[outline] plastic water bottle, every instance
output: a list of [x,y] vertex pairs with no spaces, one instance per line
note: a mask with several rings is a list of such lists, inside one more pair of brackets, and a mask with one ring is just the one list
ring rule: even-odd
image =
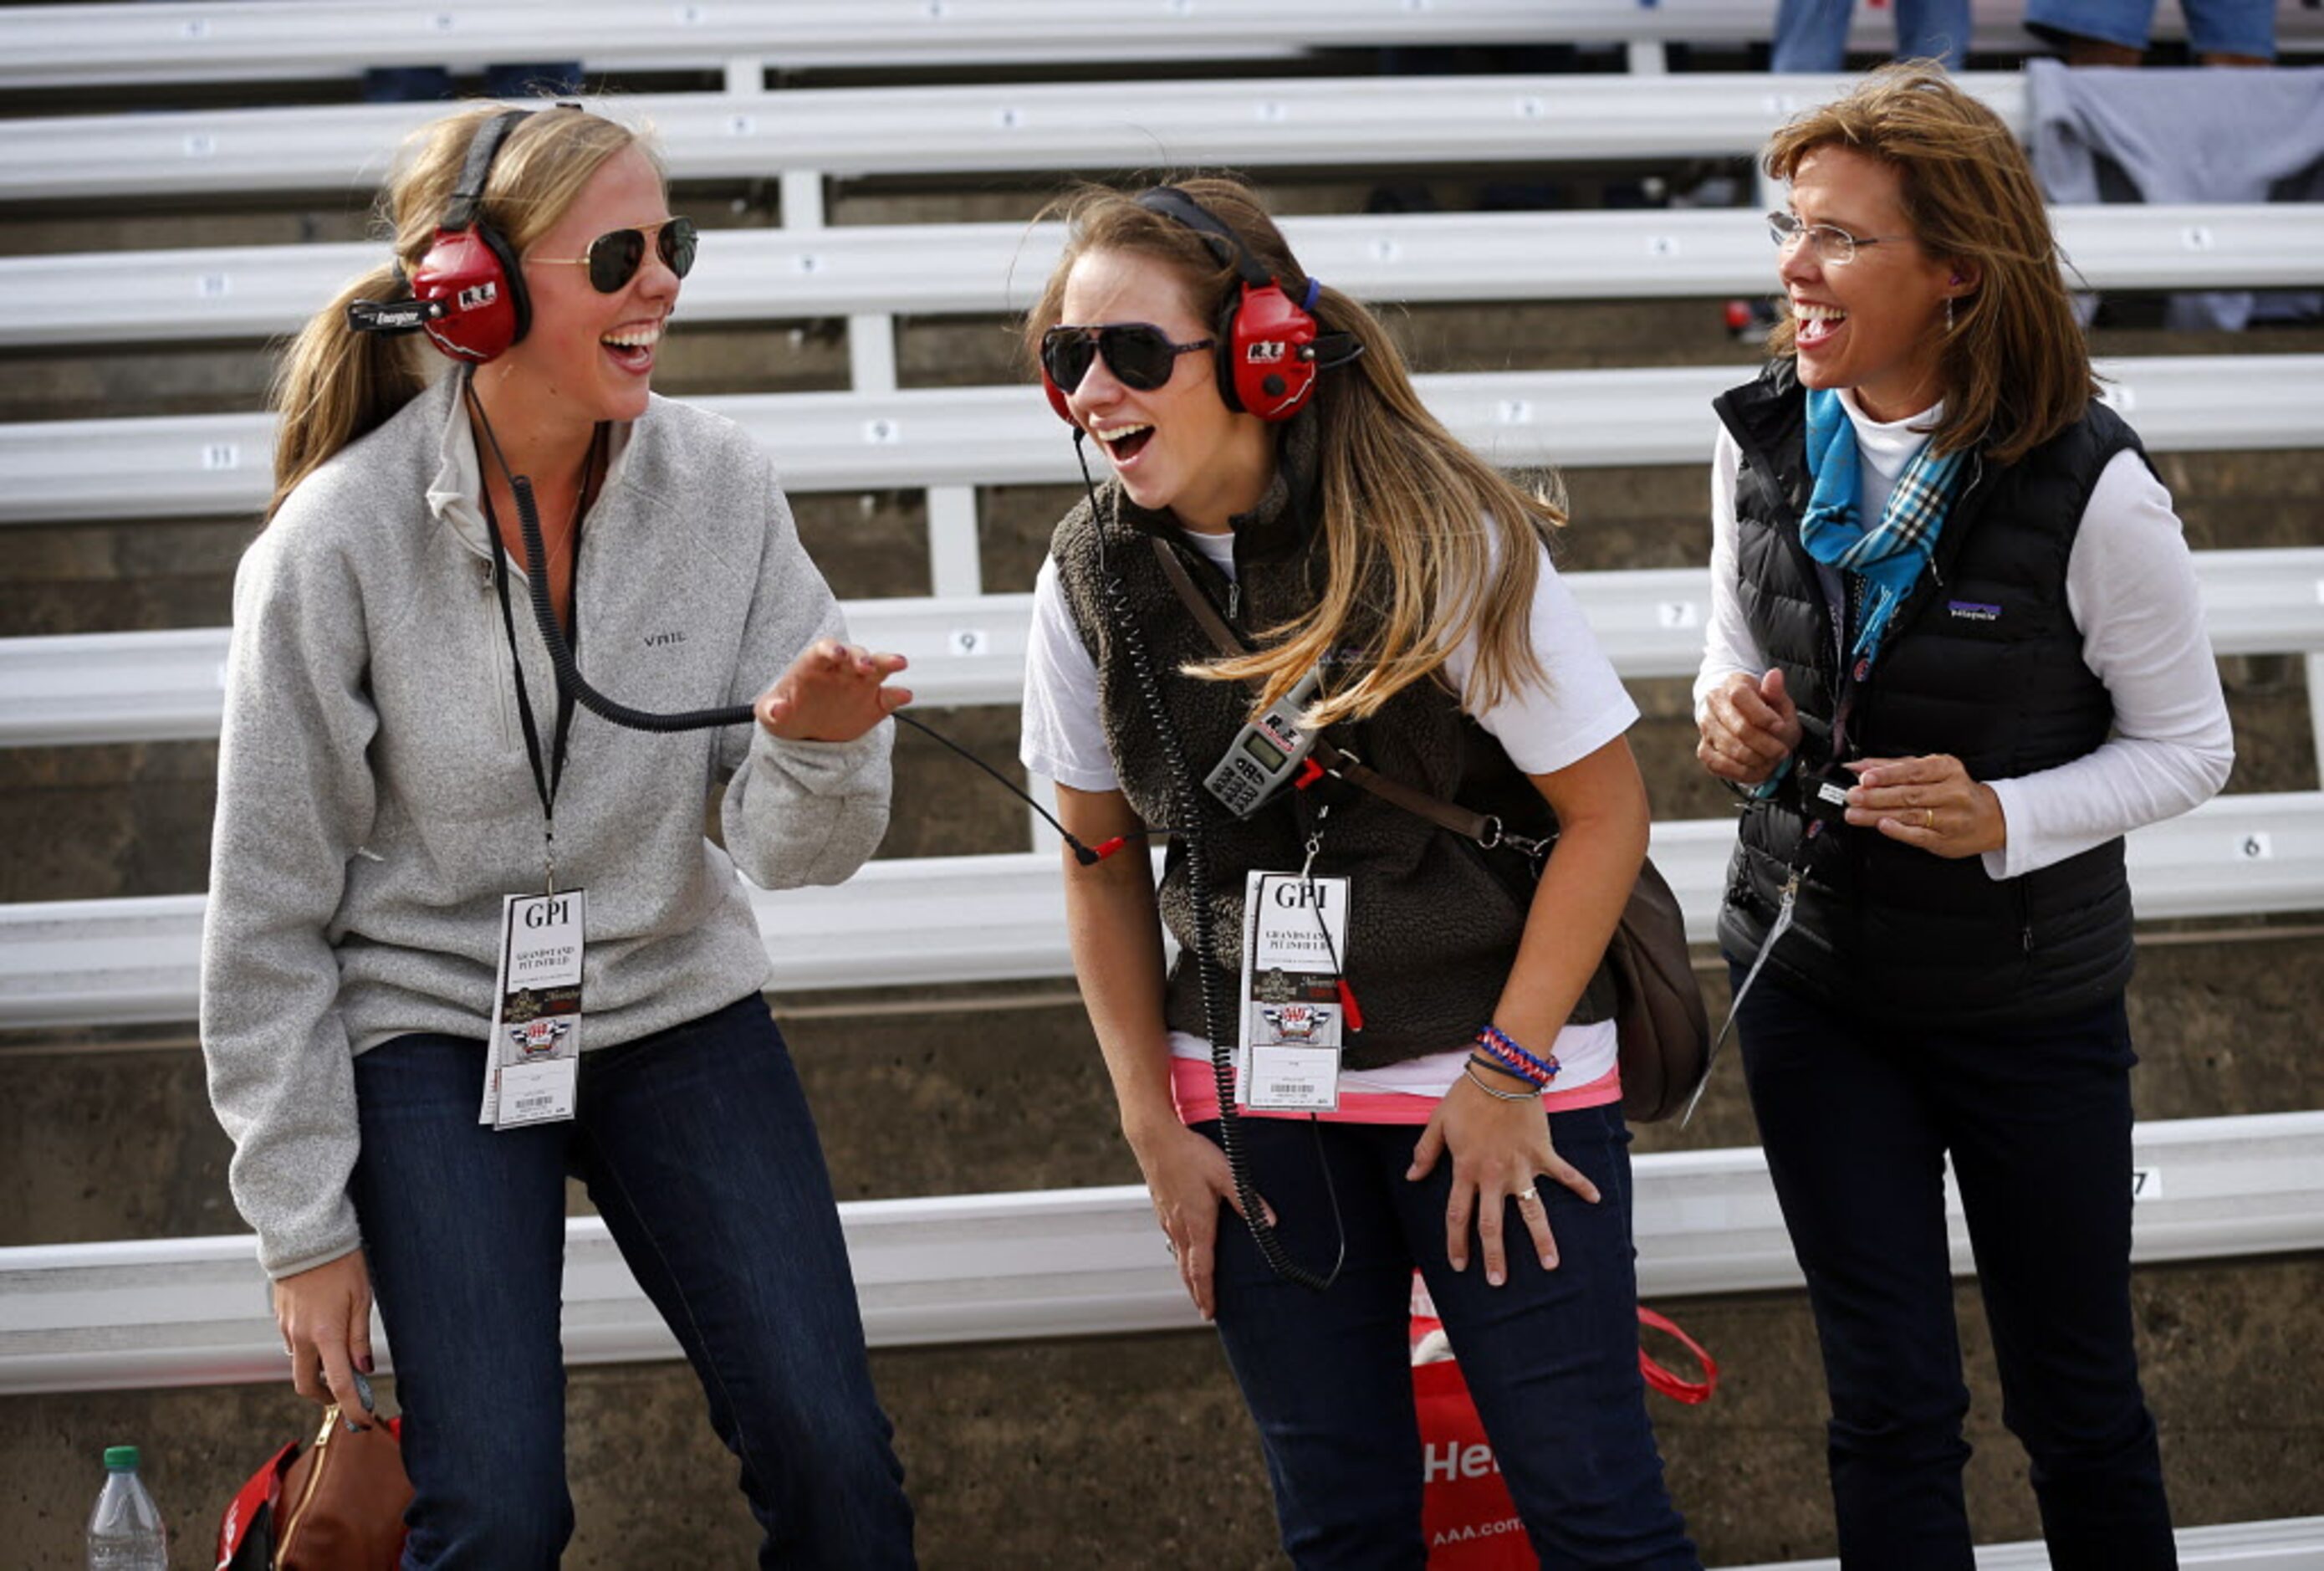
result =
[[91,1513],[87,1532],[87,1571],[169,1571],[165,1528],[159,1509],[138,1476],[140,1453],[136,1446],[109,1446],[103,1455],[108,1475]]

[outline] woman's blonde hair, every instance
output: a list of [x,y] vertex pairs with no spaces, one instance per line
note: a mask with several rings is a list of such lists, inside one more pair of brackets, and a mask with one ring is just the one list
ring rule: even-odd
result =
[[[1488,707],[1544,674],[1528,633],[1540,544],[1564,516],[1554,495],[1526,494],[1452,437],[1421,402],[1397,349],[1376,317],[1351,298],[1325,285],[1311,310],[1322,332],[1347,334],[1363,347],[1360,359],[1320,374],[1307,416],[1319,422],[1318,487],[1325,571],[1320,601],[1308,611],[1259,634],[1263,647],[1247,657],[1187,668],[1194,676],[1264,684],[1254,712],[1274,704],[1323,660],[1357,651],[1355,681],[1333,692],[1310,713],[1319,725],[1370,716],[1411,683],[1437,676],[1451,653],[1473,634],[1479,653],[1464,700],[1472,711]],[[1066,275],[1082,254],[1102,252],[1149,256],[1178,275],[1199,317],[1214,322],[1240,287],[1237,271],[1200,232],[1122,192],[1093,185],[1071,193],[1044,213],[1067,224],[1065,253],[1024,325],[1024,348],[1037,363],[1042,334],[1060,321]],[[1231,177],[1207,176],[1169,181],[1234,233],[1249,253],[1296,301],[1310,282],[1250,186]]]
[[[1940,355],[1945,411],[1931,440],[1940,455],[1979,444],[1997,463],[2011,463],[2080,419],[2097,389],[2083,334],[2074,314],[2038,180],[2015,135],[1998,116],[1932,65],[1914,62],[1882,67],[1844,97],[1791,121],[1769,143],[1762,160],[1769,176],[1788,181],[1814,152],[1837,145],[1879,161],[1898,171],[1904,217],[1917,241],[1935,257],[1976,268],[1978,284],[1959,300]],[[1787,316],[1772,332],[1768,347],[1778,356],[1794,355],[1794,322]]]
[[[395,299],[431,245],[475,136],[506,106],[483,103],[433,123],[413,135],[378,203],[377,218],[391,240],[391,257],[348,285],[300,332],[279,365],[270,401],[281,418],[274,455],[275,486],[264,516],[269,522],[299,483],[347,445],[379,426],[427,385],[430,371],[422,337],[357,333],[346,323],[346,310],[354,300]],[[595,113],[549,110],[532,114],[512,128],[493,160],[481,212],[519,255],[562,217],[588,181],[611,158],[642,143],[638,134]]]

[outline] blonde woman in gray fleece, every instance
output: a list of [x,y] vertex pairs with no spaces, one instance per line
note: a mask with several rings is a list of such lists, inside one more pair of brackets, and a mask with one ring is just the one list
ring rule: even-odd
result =
[[[693,226],[669,213],[660,167],[632,131],[568,106],[514,116],[484,106],[425,132],[387,195],[394,254],[309,324],[283,368],[277,494],[237,577],[204,967],[202,1031],[215,1108],[235,1144],[233,1193],[259,1240],[297,1390],[360,1417],[374,1292],[393,1353],[413,1500],[405,1567],[553,1566],[573,1526],[564,1474],[560,1288],[566,1177],[577,1176],[696,1368],[763,1535],[762,1566],[908,1566],[912,1520],[870,1373],[832,1191],[791,1061],[761,996],[768,963],[738,870],[768,889],[844,881],[872,851],[886,825],[897,658],[853,650],[763,454],[731,422],[649,394],[657,347],[694,255]],[[561,707],[548,652],[530,615],[513,476],[530,476],[548,555],[548,592],[595,685],[664,710],[753,702],[758,725],[651,736]],[[379,332],[426,318],[428,336],[465,363],[431,381],[416,337]],[[722,781],[723,850],[702,834],[703,799]],[[500,1105],[478,1119],[497,1022]]]

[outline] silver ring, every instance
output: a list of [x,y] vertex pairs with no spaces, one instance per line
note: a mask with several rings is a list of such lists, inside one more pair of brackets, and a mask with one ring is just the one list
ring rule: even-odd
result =
[[1526,1189],[1517,1192],[1513,1197],[1519,1203],[1537,1203],[1539,1198],[1536,1187],[1529,1187]]

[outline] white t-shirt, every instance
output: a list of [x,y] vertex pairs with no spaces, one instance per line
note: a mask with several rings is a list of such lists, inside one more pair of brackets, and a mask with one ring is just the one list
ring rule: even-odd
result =
[[[2114,701],[2114,735],[2089,755],[2027,776],[1989,781],[2005,814],[2007,845],[1980,858],[1989,878],[2010,879],[2066,860],[2136,827],[2185,812],[2218,791],[2234,762],[2231,727],[2205,624],[2199,584],[2169,493],[2134,451],[2112,457],[2094,485],[2067,564],[2068,612],[2083,635],[2082,657]],[[1762,674],[1770,664],[1746,622],[1738,594],[1735,492],[1741,451],[1722,426],[1712,468],[1711,613],[1706,651],[1693,689],[1698,719],[1709,693],[1734,671]],[[1890,423],[1874,420],[1845,390],[1840,399],[1855,431],[1860,466],[1862,516],[1877,518],[1905,467],[1941,415],[1941,405]],[[1838,597],[1836,570],[1824,567],[1827,596]]]
[[[1540,551],[1528,634],[1548,679],[1526,686],[1474,716],[1525,772],[1548,774],[1575,762],[1627,732],[1639,714],[1545,550]],[[1096,669],[1061,590],[1055,559],[1045,560],[1036,584],[1019,756],[1028,770],[1085,792],[1117,790],[1120,781],[1105,739]],[[1460,1074],[1470,1049],[1463,1046],[1376,1069],[1343,1071],[1341,1086],[1347,1092],[1383,1091],[1440,1097]],[[1553,1047],[1563,1068],[1555,1088],[1563,1094],[1610,1073],[1617,1055],[1613,1023],[1563,1027]],[[1232,534],[1183,531],[1181,539],[1231,577],[1235,571]],[[1474,670],[1476,652],[1472,639],[1453,652],[1445,667],[1447,678],[1464,689]],[[1211,1047],[1203,1039],[1173,1030],[1170,1048],[1176,1057],[1209,1060]]]

